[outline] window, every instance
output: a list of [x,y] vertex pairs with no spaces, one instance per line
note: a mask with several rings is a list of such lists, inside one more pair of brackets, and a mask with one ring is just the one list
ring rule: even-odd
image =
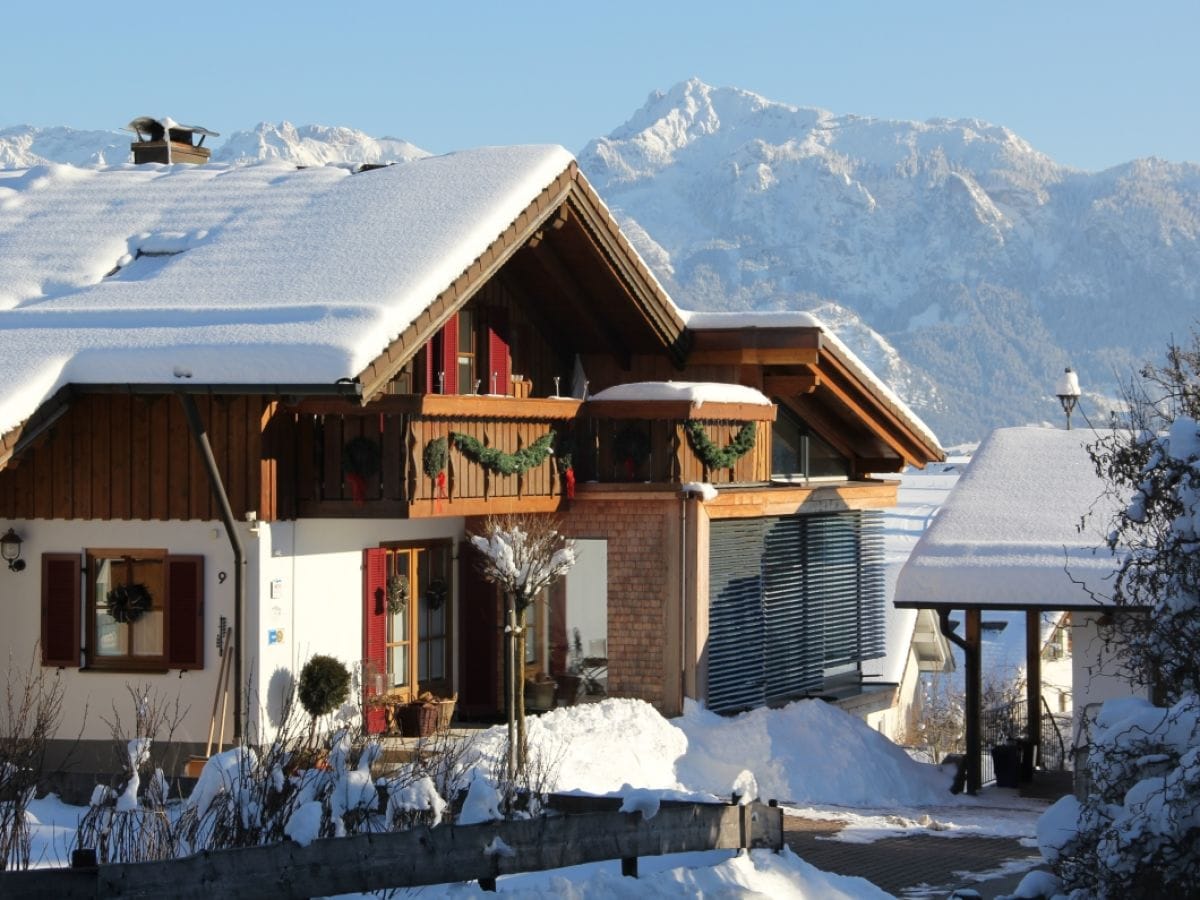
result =
[[781,402],[777,401],[778,415],[773,427],[772,444],[772,479],[789,480],[824,478],[846,478],[850,475],[848,462],[829,444],[810,430],[805,423]]
[[[203,557],[172,555],[161,549],[106,549],[86,551],[82,572],[77,554],[44,554],[42,567],[43,665],[79,667],[81,655],[87,668],[125,670],[199,669],[203,667]],[[82,605],[83,642],[81,646],[80,609]]]
[[458,312],[458,343],[457,347],[458,385],[460,393],[479,393],[479,389],[476,385],[477,375],[474,324],[474,316],[472,310],[463,309]]

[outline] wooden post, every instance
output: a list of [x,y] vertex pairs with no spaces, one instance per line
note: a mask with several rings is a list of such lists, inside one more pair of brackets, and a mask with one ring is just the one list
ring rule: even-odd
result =
[[1041,685],[1042,681],[1040,663],[1041,642],[1040,611],[1031,609],[1026,611],[1026,667],[1027,679],[1026,690],[1028,739],[1030,743],[1029,751],[1032,755],[1030,759],[1031,767],[1041,756]]
[[977,794],[982,785],[981,760],[981,703],[982,683],[981,660],[981,610],[977,607],[965,609],[965,632],[964,655],[965,659],[966,773],[966,789],[969,794]]
[[621,873],[623,877],[627,877],[638,878],[638,857],[625,857],[621,859]]

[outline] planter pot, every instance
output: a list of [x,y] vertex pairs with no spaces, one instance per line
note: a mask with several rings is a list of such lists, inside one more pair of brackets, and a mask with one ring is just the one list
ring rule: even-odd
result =
[[406,737],[427,737],[435,733],[438,727],[441,704],[433,703],[418,703],[405,704],[397,707],[396,716],[402,735]]
[[558,688],[557,697],[560,698],[565,706],[571,706],[576,703],[582,682],[581,676],[569,674],[560,674],[555,676]]
[[525,682],[525,704],[527,708],[539,710],[550,710],[554,705],[557,683],[553,681],[546,682]]

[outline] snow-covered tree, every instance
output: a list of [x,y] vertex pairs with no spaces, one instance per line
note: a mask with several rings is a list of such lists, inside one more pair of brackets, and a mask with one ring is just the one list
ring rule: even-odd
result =
[[517,674],[525,657],[525,631],[527,611],[539,594],[566,574],[575,561],[574,542],[561,534],[559,522],[553,516],[510,515],[488,517],[479,533],[470,535],[471,544],[479,551],[479,568],[485,578],[499,586],[505,598],[506,710],[509,733],[509,778],[524,768],[526,755],[524,694]]
[[1122,502],[1106,541],[1118,560],[1110,601],[1131,611],[1113,616],[1109,634],[1134,682],[1152,687],[1161,706],[1135,700],[1106,703],[1093,726],[1085,771],[1092,788],[1080,804],[1067,797],[1050,811],[1039,833],[1044,852],[1055,864],[1067,889],[1098,897],[1195,896],[1200,882],[1200,507],[1200,336],[1194,335],[1190,348],[1170,347],[1165,367],[1147,366],[1129,391],[1130,417],[1090,448],[1098,473]]

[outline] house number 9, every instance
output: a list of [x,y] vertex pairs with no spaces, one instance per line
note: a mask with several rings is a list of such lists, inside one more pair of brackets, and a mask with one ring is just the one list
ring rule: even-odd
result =
[[217,576],[219,584],[224,584],[227,579],[227,575],[225,571],[220,571]]

